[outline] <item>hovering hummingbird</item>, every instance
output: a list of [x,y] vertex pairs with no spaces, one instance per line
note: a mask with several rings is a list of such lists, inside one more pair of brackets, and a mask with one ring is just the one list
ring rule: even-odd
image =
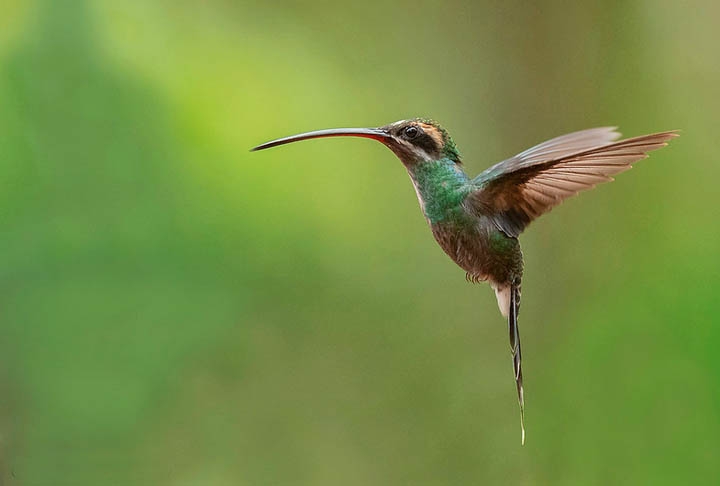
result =
[[394,152],[408,171],[422,209],[437,242],[453,261],[465,271],[467,280],[474,282],[487,281],[495,291],[500,313],[508,319],[510,347],[521,417],[521,443],[525,442],[523,381],[518,316],[524,263],[518,237],[530,222],[571,196],[604,182],[613,181],[612,176],[632,168],[631,164],[647,157],[647,152],[666,146],[669,140],[678,136],[677,131],[668,131],[616,141],[622,135],[613,127],[593,128],[564,135],[544,142],[490,167],[474,178],[470,178],[463,170],[459,152],[448,132],[433,120],[417,118],[397,122],[378,128],[347,128],[312,131],[268,142],[251,149],[255,151],[303,140],[326,137],[351,136],[377,140]]

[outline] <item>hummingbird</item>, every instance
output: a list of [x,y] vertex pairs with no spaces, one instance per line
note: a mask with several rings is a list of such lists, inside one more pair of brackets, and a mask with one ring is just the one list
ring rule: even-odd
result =
[[431,119],[415,118],[396,122],[377,128],[342,128],[313,131],[274,140],[254,147],[252,152],[304,140],[329,137],[359,137],[377,140],[394,152],[408,172],[424,215],[437,242],[443,250],[466,274],[466,279],[472,283],[487,281],[494,291],[501,314],[507,319],[513,370],[520,410],[521,444],[525,444],[524,397],[521,348],[518,321],[524,261],[518,237],[531,222],[568,198],[602,183],[612,181],[612,176],[630,169],[633,163],[648,157],[648,152],[663,147],[679,133],[675,130],[655,133],[617,141],[621,136],[616,127],[592,128],[567,134],[548,140],[494,165],[472,178],[464,171],[460,153],[449,133],[439,124]]

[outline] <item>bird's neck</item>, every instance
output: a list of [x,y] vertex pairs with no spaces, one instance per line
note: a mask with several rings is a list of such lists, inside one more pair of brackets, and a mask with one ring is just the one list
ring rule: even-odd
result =
[[470,190],[468,177],[459,165],[449,158],[443,158],[438,160],[424,161],[406,166],[414,185],[422,210],[430,223],[437,223],[457,218],[462,209],[461,204]]

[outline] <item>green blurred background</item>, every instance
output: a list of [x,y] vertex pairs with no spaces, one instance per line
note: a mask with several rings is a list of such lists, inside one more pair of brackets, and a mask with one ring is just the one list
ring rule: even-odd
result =
[[[388,2],[79,1],[3,0],[0,17],[0,481],[13,485],[110,485],[710,484],[720,480],[720,335],[718,193],[720,170],[714,145],[720,128],[720,3],[708,2]],[[527,262],[521,323],[525,360],[528,442],[523,449],[505,325],[489,287],[470,285],[432,239],[402,165],[382,145],[359,139],[314,141],[251,155],[252,145],[299,131],[340,126],[375,126],[414,116],[433,116],[452,132],[471,174],[549,137],[597,125],[617,124],[627,136],[680,127],[683,136],[611,184],[572,200],[532,225],[522,238]]]

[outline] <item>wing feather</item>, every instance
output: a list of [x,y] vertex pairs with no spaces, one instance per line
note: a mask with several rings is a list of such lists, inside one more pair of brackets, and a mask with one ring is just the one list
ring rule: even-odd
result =
[[601,183],[612,181],[614,176],[631,168],[633,163],[648,157],[647,152],[666,146],[669,140],[678,136],[677,131],[663,132],[612,142],[621,135],[612,127],[604,127],[568,134],[545,142],[491,167],[472,180],[477,189],[467,198],[470,206],[485,215],[489,214],[500,229],[510,236],[518,236],[531,221],[577,193],[590,189]]

